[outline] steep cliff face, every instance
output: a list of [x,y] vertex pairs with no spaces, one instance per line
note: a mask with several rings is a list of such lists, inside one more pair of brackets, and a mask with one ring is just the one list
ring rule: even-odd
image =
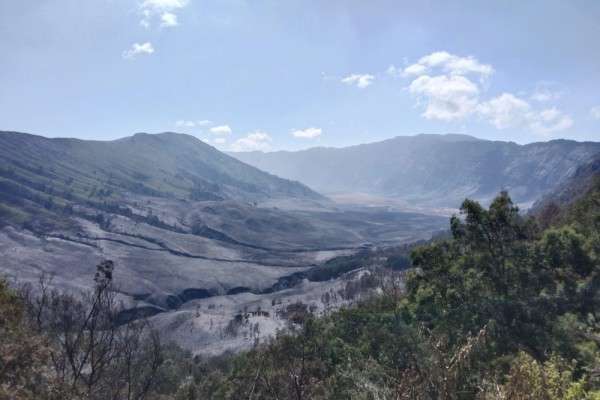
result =
[[531,211],[537,212],[551,205],[562,207],[573,203],[593,190],[600,188],[600,153],[593,157],[587,162],[578,167],[574,173],[568,179],[534,203]]

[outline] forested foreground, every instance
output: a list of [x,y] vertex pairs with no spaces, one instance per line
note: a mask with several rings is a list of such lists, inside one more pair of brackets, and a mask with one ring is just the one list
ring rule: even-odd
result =
[[406,274],[405,289],[385,284],[380,294],[352,308],[345,309],[323,318],[301,318],[294,333],[281,336],[244,354],[208,360],[194,359],[182,351],[162,342],[142,320],[115,327],[112,311],[114,299],[107,289],[111,268],[99,269],[95,291],[82,303],[66,295],[49,292],[38,298],[25,291],[13,292],[3,283],[0,290],[0,398],[73,399],[543,399],[600,399],[600,193],[598,181],[587,195],[562,208],[548,207],[535,217],[521,216],[506,193],[500,194],[487,210],[469,199],[462,204],[462,217],[451,218],[451,237],[421,246],[412,252],[412,269]]

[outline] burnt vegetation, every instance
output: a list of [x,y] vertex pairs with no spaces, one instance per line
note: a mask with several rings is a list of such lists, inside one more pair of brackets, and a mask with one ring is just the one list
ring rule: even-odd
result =
[[[142,318],[125,324],[115,323],[119,307],[114,294],[110,262],[99,265],[93,292],[77,297],[50,290],[43,279],[35,290],[12,290],[3,282],[0,291],[0,333],[3,337],[0,364],[0,398],[79,399],[499,399],[600,399],[600,213],[598,180],[587,192],[569,204],[557,205],[559,214],[522,215],[506,193],[502,193],[486,208],[468,199],[461,206],[461,216],[452,218],[449,235],[409,248],[362,252],[354,257],[338,258],[327,265],[338,274],[376,260],[383,274],[376,270],[348,284],[337,293],[324,293],[322,304],[332,301],[326,297],[360,298],[359,304],[317,317],[305,303],[286,304],[281,313],[293,329],[256,344],[250,352],[207,359],[194,357],[173,345],[165,345]],[[248,326],[250,312],[237,315],[226,328],[226,335],[235,335],[241,328],[256,336],[258,327]],[[315,280],[326,279],[331,271],[311,271]],[[369,289],[372,295],[362,298],[360,294]]]

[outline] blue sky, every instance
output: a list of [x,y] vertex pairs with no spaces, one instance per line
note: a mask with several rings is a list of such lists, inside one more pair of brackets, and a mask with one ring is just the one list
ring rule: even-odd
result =
[[510,140],[522,143],[559,138],[600,141],[600,1],[447,1],[320,0],[5,0],[0,2],[0,128],[46,135],[106,140],[141,132],[177,131],[193,134],[224,150],[253,150],[299,149],[314,146],[342,146],[380,140],[399,135],[458,132],[494,140]]

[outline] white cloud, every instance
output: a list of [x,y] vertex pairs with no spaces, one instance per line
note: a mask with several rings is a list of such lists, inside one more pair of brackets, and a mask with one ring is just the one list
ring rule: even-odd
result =
[[427,67],[423,65],[419,64],[414,64],[405,68],[403,72],[405,76],[415,75],[419,75],[423,74],[427,72]]
[[132,59],[139,55],[144,54],[148,55],[153,54],[155,50],[150,42],[146,42],[142,44],[134,43],[130,49],[126,50],[122,53],[123,58],[128,59]]
[[319,137],[322,133],[322,128],[310,127],[309,128],[298,130],[292,131],[292,135],[297,138],[301,138],[310,139]]
[[185,7],[189,2],[189,0],[144,0],[141,5],[141,8],[147,10],[168,11]]
[[217,137],[219,138],[215,138],[213,141],[215,144],[222,145],[226,143],[227,141],[227,139],[223,137]]
[[408,66],[404,69],[404,76],[417,76],[427,74],[431,70],[436,68],[452,75],[463,75],[474,74],[479,75],[484,78],[493,74],[494,70],[491,65],[481,63],[475,58],[471,56],[463,57],[451,54],[445,51],[438,51],[423,57],[416,63]]
[[190,0],[144,0],[140,5],[140,11],[142,15],[142,19],[139,24],[145,28],[149,28],[151,24],[151,20],[154,18],[160,19],[160,27],[174,27],[178,25],[178,21],[177,16],[174,12],[187,6]]
[[210,132],[217,135],[227,135],[232,133],[232,129],[227,125],[220,125],[222,126],[217,126],[210,128]]
[[204,126],[211,125],[212,123],[212,121],[208,120],[199,120],[195,123],[199,126]]
[[593,119],[600,119],[600,105],[593,107],[590,110],[590,114]]
[[446,63],[454,57],[456,57],[445,51],[438,51],[422,57],[417,64],[425,65],[430,67],[434,67],[439,66]]
[[413,80],[409,86],[409,91],[426,104],[425,110],[422,115],[428,119],[437,119],[447,121],[463,118],[474,112],[478,103],[478,97],[479,91],[478,86],[466,77],[457,75],[441,75],[432,77],[427,75],[423,75]]
[[478,110],[480,114],[498,129],[503,129],[511,127],[517,127],[526,124],[531,117],[531,107],[527,102],[509,93],[504,93],[499,96],[483,103],[478,106]]
[[438,51],[420,58],[418,62],[407,66],[400,72],[399,68],[388,69],[388,71],[413,79],[408,88],[409,92],[418,98],[419,104],[425,104],[425,110],[422,115],[426,118],[447,121],[463,119],[476,111],[479,100],[481,82],[476,81],[472,80],[472,75],[478,76],[482,81],[495,71],[491,65],[481,63],[474,57],[462,57],[443,51]]
[[478,62],[475,58],[471,57],[452,57],[449,61],[445,63],[444,69],[448,72],[455,75],[463,75],[471,73],[478,74],[484,77],[490,76],[494,71],[491,65],[487,64],[482,64]]
[[341,79],[341,82],[350,85],[354,85],[362,89],[367,87],[371,85],[375,78],[373,75],[367,74],[352,74],[348,76]]
[[549,108],[535,114],[530,124],[531,129],[536,133],[543,135],[547,135],[551,133],[567,129],[573,126],[574,122],[570,116],[555,108]]
[[509,93],[504,93],[497,97],[479,105],[478,110],[480,114],[498,129],[515,128],[527,128],[537,134],[545,136],[555,132],[565,130],[573,126],[574,122],[572,118],[568,115],[554,107],[538,111],[533,110],[530,104],[524,100]]
[[231,150],[236,152],[247,151],[267,151],[271,149],[270,143],[272,139],[271,139],[270,135],[265,132],[260,131],[256,131],[246,135],[246,137],[241,138],[235,141],[231,146]]
[[[491,65],[482,63],[472,56],[466,57],[457,56],[444,51],[438,51],[420,58],[417,62],[402,69],[402,75],[412,79],[407,90],[416,97],[419,105],[424,105],[425,109],[422,115],[426,118],[447,121],[460,120],[473,115],[478,115],[498,129],[514,128],[524,128],[541,135],[545,135],[570,128],[574,123],[572,118],[555,107],[537,110],[527,101],[510,93],[505,93],[486,101],[479,100],[483,88],[485,79],[494,73],[494,69]],[[540,102],[555,100],[560,97],[560,92],[552,90],[549,82],[542,82],[536,87],[536,92],[531,95],[531,99]],[[398,74],[398,69],[392,66],[387,71],[391,74]],[[478,80],[471,79],[478,76]]]
[[166,12],[161,15],[161,26],[164,27],[173,27],[178,25],[177,17],[174,13]]

